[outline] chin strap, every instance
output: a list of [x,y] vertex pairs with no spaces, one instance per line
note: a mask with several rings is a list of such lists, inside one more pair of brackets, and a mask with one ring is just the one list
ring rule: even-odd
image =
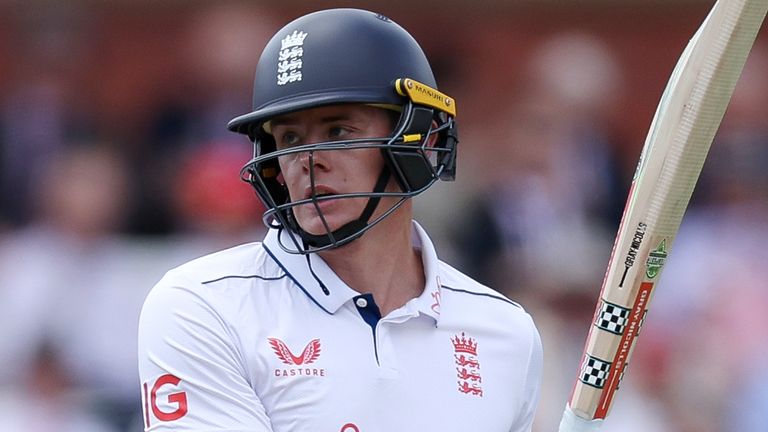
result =
[[[380,201],[381,196],[369,197],[367,203],[360,216],[356,219],[347,223],[338,229],[326,234],[316,235],[308,233],[302,229],[296,224],[295,229],[306,245],[317,248],[344,241],[360,234],[367,226],[369,221]],[[381,193],[385,190],[392,172],[388,167],[384,167],[378,179],[374,188],[373,193]],[[322,214],[319,215],[322,219]]]

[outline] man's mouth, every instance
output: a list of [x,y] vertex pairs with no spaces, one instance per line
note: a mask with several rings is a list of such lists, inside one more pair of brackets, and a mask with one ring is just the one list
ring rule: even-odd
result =
[[314,189],[310,187],[305,190],[305,194],[304,199],[309,199],[318,198],[335,195],[339,193],[329,188],[320,186],[316,186]]

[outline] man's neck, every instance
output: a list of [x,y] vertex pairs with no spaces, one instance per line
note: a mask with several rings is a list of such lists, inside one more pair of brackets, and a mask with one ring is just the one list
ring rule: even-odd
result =
[[319,253],[329,266],[348,286],[359,292],[372,294],[383,316],[402,306],[411,299],[421,294],[425,285],[424,270],[420,252],[414,249],[411,243],[411,225],[410,218],[404,222],[393,214],[367,232],[361,237],[340,248],[329,250]]

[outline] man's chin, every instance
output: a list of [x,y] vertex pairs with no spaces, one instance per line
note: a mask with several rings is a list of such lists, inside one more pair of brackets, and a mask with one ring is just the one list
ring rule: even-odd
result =
[[313,235],[319,235],[324,236],[341,228],[346,223],[337,222],[326,217],[325,224],[321,218],[317,216],[304,218],[299,218],[299,225],[304,232]]
[[330,232],[334,232],[348,223],[356,220],[362,210],[355,208],[345,208],[334,205],[334,208],[322,209],[320,214],[312,205],[307,205],[298,207],[294,209],[294,214],[299,225],[303,231],[313,235],[326,235]]

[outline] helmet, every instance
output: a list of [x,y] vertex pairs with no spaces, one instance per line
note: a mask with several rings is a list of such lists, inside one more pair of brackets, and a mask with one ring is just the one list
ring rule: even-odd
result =
[[[242,169],[241,178],[252,185],[267,208],[263,218],[268,227],[288,230],[294,245],[279,244],[288,252],[303,254],[340,246],[357,238],[401,205],[405,200],[424,191],[438,179],[454,180],[457,138],[455,121],[456,105],[453,99],[438,91],[430,65],[418,43],[400,26],[382,15],[358,9],[331,9],[316,12],[300,17],[279,30],[267,44],[257,65],[254,83],[253,111],[229,121],[228,128],[232,131],[248,135],[254,144],[254,156]],[[314,192],[309,199],[291,201],[280,173],[278,157],[289,153],[327,151],[351,148],[379,148],[386,163],[374,190],[361,193],[317,196]],[[271,118],[300,110],[341,103],[362,103],[395,110],[401,114],[391,136],[310,144],[278,151],[273,138],[264,128]],[[317,202],[323,200],[368,197],[369,201],[360,217],[336,230],[316,236],[302,230],[293,216],[293,207],[314,203],[318,214],[323,217]],[[397,196],[396,204],[372,221],[371,216],[383,196]],[[400,192],[384,192],[385,187],[392,176],[397,181]]]

